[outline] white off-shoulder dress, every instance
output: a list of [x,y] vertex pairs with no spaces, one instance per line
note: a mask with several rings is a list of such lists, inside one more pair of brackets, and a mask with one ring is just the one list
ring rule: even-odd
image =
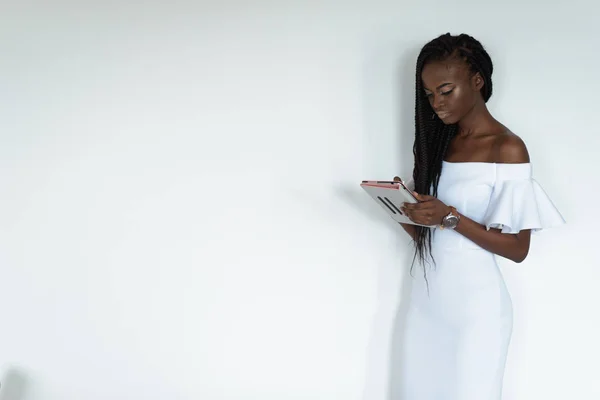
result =
[[[436,264],[426,267],[426,280],[421,265],[415,264],[409,309],[404,330],[402,352],[402,400],[500,400],[506,358],[512,331],[512,303],[494,255],[452,229],[433,229],[432,252]],[[438,198],[446,204],[456,207],[458,212],[489,228],[497,228],[507,235],[529,229],[534,232],[563,224],[564,219],[537,181],[532,178],[532,163],[506,164],[475,162],[450,163],[444,161],[438,187]]]

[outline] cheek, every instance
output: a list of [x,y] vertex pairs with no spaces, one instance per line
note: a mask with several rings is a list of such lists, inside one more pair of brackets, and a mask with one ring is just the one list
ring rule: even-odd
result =
[[469,92],[464,90],[460,90],[453,94],[452,99],[448,99],[448,104],[453,110],[458,111],[464,111],[470,109],[473,103],[472,98]]

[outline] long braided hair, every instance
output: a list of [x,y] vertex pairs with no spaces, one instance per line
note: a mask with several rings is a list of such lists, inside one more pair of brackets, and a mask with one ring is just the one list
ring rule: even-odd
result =
[[[416,63],[415,139],[413,148],[414,160],[413,178],[415,185],[415,192],[422,194],[428,194],[437,197],[437,190],[442,168],[442,162],[452,139],[458,131],[458,124],[445,125],[434,112],[424,91],[421,74],[425,64],[431,61],[463,60],[468,66],[472,75],[479,72],[484,81],[481,93],[485,102],[492,96],[492,82],[491,77],[493,70],[492,60],[480,42],[465,33],[455,36],[446,33],[425,44],[421,50]],[[414,261],[417,257],[423,265],[426,261],[426,254],[428,250],[432,258],[431,249],[432,232],[430,228],[415,226],[416,231],[415,244],[416,249]]]

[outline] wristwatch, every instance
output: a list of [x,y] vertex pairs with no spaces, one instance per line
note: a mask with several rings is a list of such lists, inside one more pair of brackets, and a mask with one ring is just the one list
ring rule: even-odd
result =
[[451,210],[449,214],[444,217],[440,226],[441,229],[446,229],[444,228],[452,229],[456,228],[460,220],[460,216],[457,211],[455,207],[450,206]]

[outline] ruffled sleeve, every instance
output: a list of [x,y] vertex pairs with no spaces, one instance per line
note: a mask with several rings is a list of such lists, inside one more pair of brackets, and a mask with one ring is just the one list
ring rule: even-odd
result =
[[488,230],[492,228],[499,229],[504,233],[510,233],[515,234],[522,230],[531,229],[534,233],[546,228],[556,227],[565,223],[564,219],[547,194],[536,180],[532,178],[532,168],[531,163],[525,164],[496,164],[496,177],[491,198],[484,219],[484,224]]

